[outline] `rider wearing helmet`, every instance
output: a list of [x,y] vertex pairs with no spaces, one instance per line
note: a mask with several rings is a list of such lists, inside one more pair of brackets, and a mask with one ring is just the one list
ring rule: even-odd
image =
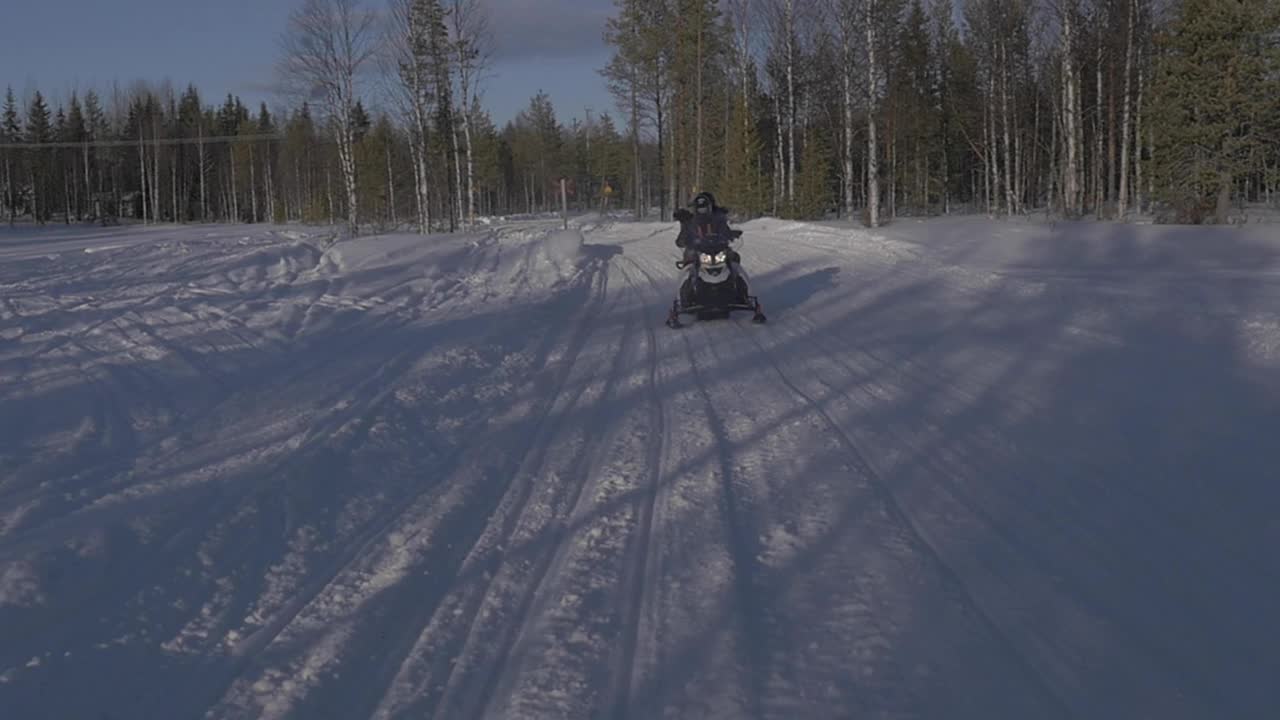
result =
[[[683,208],[677,210],[674,214],[675,219],[681,223],[680,231],[675,241],[676,246],[683,249],[683,261],[689,268],[687,275],[681,281],[677,296],[683,305],[688,305],[686,294],[694,272],[694,263],[701,244],[705,241],[717,238],[726,240],[732,237],[732,231],[728,222],[728,210],[717,205],[715,197],[712,193],[704,191],[697,194],[689,205],[694,209],[692,213]],[[735,253],[731,253],[734,258],[730,261],[736,271],[740,271]]]
[[681,229],[676,241],[676,246],[685,250],[686,261],[693,255],[702,240],[713,237],[729,238],[731,231],[728,222],[728,211],[718,206],[712,193],[703,191],[697,194],[691,203],[694,212],[690,213],[685,209],[676,210],[675,217],[681,224]]

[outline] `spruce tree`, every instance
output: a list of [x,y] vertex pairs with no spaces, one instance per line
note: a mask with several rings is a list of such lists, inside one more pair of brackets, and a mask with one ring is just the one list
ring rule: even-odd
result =
[[822,132],[811,131],[804,145],[795,201],[791,214],[798,219],[817,220],[825,218],[828,211],[834,204],[834,198],[830,163],[831,149]]
[[1237,182],[1251,170],[1252,155],[1263,144],[1262,123],[1269,100],[1264,92],[1277,71],[1273,44],[1278,25],[1271,0],[1182,0],[1170,28],[1159,37],[1152,117],[1155,133],[1155,171],[1160,197],[1174,208],[1180,221],[1199,223],[1212,216],[1220,223],[1226,222]]
[[[47,150],[35,148],[28,151],[28,174],[32,190],[32,213],[35,220],[42,223],[51,215],[51,208],[46,192],[51,165]],[[40,92],[36,91],[28,108],[26,127],[25,142],[32,144],[46,144],[52,140],[52,128],[49,108]]]
[[[84,212],[88,206],[90,186],[88,179],[88,147],[79,150],[69,149],[62,152],[67,166],[64,170],[68,177],[67,187],[71,190],[71,195],[75,203],[75,212],[78,220],[83,218]],[[89,139],[87,122],[78,96],[73,93],[70,102],[66,123],[65,138],[67,142],[84,143]]]
[[[92,141],[108,139],[110,127],[96,92],[91,90],[86,93],[84,104],[87,138]],[[103,193],[106,187],[105,176],[105,169],[107,153],[95,147],[89,149],[88,161],[92,169],[86,171],[94,193]],[[102,214],[109,209],[100,207],[98,202],[90,204],[96,216]]]
[[363,105],[361,101],[357,100],[351,114],[352,121],[353,139],[357,143],[363,140],[368,133],[372,126],[372,121]]

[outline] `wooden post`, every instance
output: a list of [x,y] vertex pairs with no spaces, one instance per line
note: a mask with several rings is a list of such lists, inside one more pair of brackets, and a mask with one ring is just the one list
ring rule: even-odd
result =
[[568,226],[567,205],[567,199],[566,178],[562,177],[560,180],[560,189],[562,212],[563,227],[566,231]]

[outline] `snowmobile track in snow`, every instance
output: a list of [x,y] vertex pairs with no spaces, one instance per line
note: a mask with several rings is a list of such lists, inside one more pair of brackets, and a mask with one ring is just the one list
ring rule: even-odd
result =
[[[609,716],[615,720],[628,720],[632,701],[631,695],[642,610],[652,600],[653,570],[651,564],[653,523],[663,479],[663,468],[667,461],[663,453],[668,446],[667,425],[660,381],[661,371],[659,363],[657,335],[648,311],[648,303],[639,302],[636,309],[638,325],[645,329],[648,372],[648,399],[650,419],[647,454],[647,485],[641,499],[638,532],[629,551],[628,573],[623,592],[626,603],[621,613],[623,626],[618,655],[608,696]],[[640,288],[633,274],[619,267],[633,287]],[[657,290],[646,274],[645,290]],[[623,260],[634,266],[636,262],[624,256]]]
[[471,234],[445,237],[371,236],[312,246],[308,229],[186,227],[0,237],[0,561],[0,705],[18,715],[247,718],[661,718],[792,720],[843,717],[1261,717],[1280,700],[1272,683],[1280,634],[1267,619],[1280,590],[1265,549],[1277,545],[1271,427],[1280,385],[1280,246],[1268,228],[1202,229],[970,219],[900,220],[881,230],[765,219],[745,223],[744,266],[773,323],[756,327],[741,316],[670,331],[661,324],[678,283],[670,224],[585,218],[576,237],[555,218],[496,220]]
[[[867,479],[894,520],[910,533],[918,549],[930,558],[939,570],[957,590],[957,596],[964,599],[965,604],[986,627],[993,637],[997,638],[1015,656],[1021,658],[1021,664],[1027,672],[1027,679],[1058,703],[1062,717],[1070,717],[1072,713],[1055,688],[1051,686],[1027,654],[982,607],[969,588],[963,576],[950,566],[928,537],[927,533],[905,508],[853,439],[820,403],[798,386],[779,365],[768,348],[753,337],[753,341],[764,355],[783,384],[824,420],[827,427],[845,448],[853,460],[860,475]],[[843,394],[845,390],[827,386]]]

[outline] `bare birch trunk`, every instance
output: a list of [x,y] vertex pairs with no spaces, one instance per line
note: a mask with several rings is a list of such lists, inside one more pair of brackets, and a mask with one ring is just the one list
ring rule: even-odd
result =
[[265,178],[265,189],[267,204],[267,208],[268,222],[276,223],[276,200],[275,196],[273,171],[271,157],[269,152],[264,162]]
[[348,229],[353,236],[359,234],[359,222],[356,169],[354,154],[354,140],[350,118],[342,122],[343,126],[339,130],[338,134],[340,139],[338,144],[340,167],[345,188],[347,205],[346,209]]
[[70,217],[72,212],[71,201],[71,189],[72,185],[69,174],[64,167],[63,173],[64,195],[64,224],[69,224]]
[[458,140],[458,134],[452,124],[451,119],[449,131],[451,143],[451,149],[453,157],[455,197],[456,201],[454,205],[460,223],[467,223],[464,202],[462,176],[462,167],[461,150]]
[[474,151],[469,116],[469,110],[464,109],[462,113],[462,126],[464,141],[466,160],[467,221],[469,226],[474,226],[476,218],[476,195],[474,173]]
[[1098,219],[1102,219],[1104,215],[1104,202],[1105,194],[1104,190],[1105,176],[1104,170],[1103,111],[1103,72],[1102,68],[1103,58],[1103,40],[1099,38],[1095,56],[1095,81],[1096,87],[1094,121],[1095,128],[1094,147],[1094,164],[1093,171],[1095,214]]
[[175,161],[170,163],[171,173],[171,193],[173,212],[173,222],[180,222],[179,209],[178,178],[177,167],[178,163]]
[[696,103],[695,120],[696,124],[694,182],[694,190],[700,192],[704,189],[702,182],[703,159],[704,123],[703,64],[703,43],[704,23],[701,17],[702,5],[699,3],[699,11],[698,30],[696,44],[696,60],[695,81]]
[[1127,215],[1129,191],[1128,193],[1130,149],[1131,101],[1131,81],[1133,68],[1134,34],[1134,16],[1136,12],[1135,0],[1129,0],[1128,29],[1126,48],[1126,60],[1124,77],[1123,116],[1121,123],[1121,148],[1119,192],[1117,213],[1120,220]]
[[85,200],[86,210],[96,213],[93,209],[93,195],[90,165],[90,159],[89,144],[87,140],[82,147],[82,156],[84,169],[85,193]]
[[1056,101],[1050,109],[1050,125],[1051,141],[1049,145],[1049,165],[1047,202],[1051,211],[1056,208],[1060,210],[1066,205],[1059,197],[1059,192],[1061,176],[1059,174],[1059,160],[1061,153],[1061,149],[1059,145],[1059,131],[1060,121],[1062,114]]
[[145,153],[144,131],[143,130],[141,120],[139,120],[139,146],[140,190],[142,198],[142,218],[145,225],[148,221],[148,215],[147,211],[148,203],[148,194],[146,186],[148,174]]
[[773,204],[773,214],[777,215],[781,199],[785,193],[786,177],[786,170],[783,157],[784,149],[783,118],[782,114],[780,93],[774,93],[775,127],[775,156]]
[[7,206],[9,217],[9,223],[12,227],[16,220],[16,200],[13,188],[12,161],[6,152],[5,167],[5,179],[6,195],[5,199]]
[[875,106],[878,70],[876,61],[874,19],[872,3],[868,1],[865,6],[865,28],[868,58],[867,69],[868,87],[867,91],[868,135],[867,186],[868,226],[874,228],[879,227],[879,190],[877,157],[878,151],[876,135]]
[[1006,216],[1011,217],[1017,211],[1015,185],[1013,176],[1014,170],[1014,164],[1010,139],[1010,128],[1011,120],[1009,106],[1007,45],[1003,40],[1000,44],[1000,93],[1002,108],[1002,133],[1004,157],[1003,169],[1006,200]]
[[248,144],[249,156],[250,188],[251,212],[251,222],[255,223],[259,222],[257,188],[256,183],[256,170],[255,155],[252,143]]
[[392,163],[392,157],[390,143],[385,148],[387,176],[388,194],[388,212],[391,225],[395,227],[398,223],[396,208],[395,187]]
[[635,214],[637,221],[645,216],[646,212],[642,190],[643,180],[643,173],[639,127],[639,101],[634,67],[631,88],[631,119],[633,162],[633,192],[635,207]]
[[332,187],[332,170],[330,165],[326,162],[326,192],[328,209],[329,223],[331,225],[335,224],[335,216],[334,197]]
[[428,231],[425,213],[426,211],[424,192],[425,182],[422,177],[422,167],[419,159],[421,154],[417,147],[417,143],[413,140],[411,147],[412,165],[414,176],[416,218],[419,234],[426,235]]
[[852,218],[854,210],[854,119],[853,56],[851,29],[844,31],[842,39],[842,55],[844,60],[842,64],[843,90],[844,158],[843,156],[845,186],[843,195],[846,217]]
[[1064,48],[1063,52],[1064,118],[1063,137],[1066,147],[1065,164],[1063,168],[1064,210],[1068,216],[1077,216],[1082,213],[1079,163],[1080,145],[1079,108],[1079,87],[1074,60],[1075,30],[1073,22],[1073,7],[1067,6],[1063,13],[1063,28]]
[[796,162],[795,141],[795,117],[796,105],[794,81],[795,59],[794,37],[795,33],[794,0],[786,0],[786,42],[787,64],[786,69],[788,88],[787,121],[788,145],[787,197],[788,205],[794,205]]
[[998,206],[998,147],[995,141],[994,82],[993,77],[988,77],[986,99],[983,104],[984,120],[984,135],[983,142],[985,146],[984,169],[985,179],[987,216],[994,216]]
[[28,170],[29,178],[32,189],[32,212],[33,218],[38,224],[43,225],[44,221],[43,217],[40,212],[40,203],[41,195],[38,190],[38,186],[33,162],[33,166]]
[[161,202],[159,163],[160,148],[159,141],[158,124],[153,118],[153,145],[152,168],[152,207],[153,219],[158,222],[159,221],[158,214],[160,210]]
[[1137,79],[1137,93],[1135,101],[1135,119],[1133,128],[1134,150],[1134,168],[1135,172],[1134,193],[1135,208],[1139,213],[1144,212],[1145,204],[1144,192],[1143,151],[1144,144],[1143,139],[1144,120],[1145,70],[1141,58],[1138,58]]
[[200,176],[201,222],[208,222],[207,199],[207,193],[206,178],[207,174],[203,130],[202,124],[198,124],[198,169]]
[[237,172],[235,158],[235,145],[232,141],[229,145],[230,165],[230,203],[232,222],[237,223],[241,221],[241,217],[238,203],[239,201],[237,185]]

